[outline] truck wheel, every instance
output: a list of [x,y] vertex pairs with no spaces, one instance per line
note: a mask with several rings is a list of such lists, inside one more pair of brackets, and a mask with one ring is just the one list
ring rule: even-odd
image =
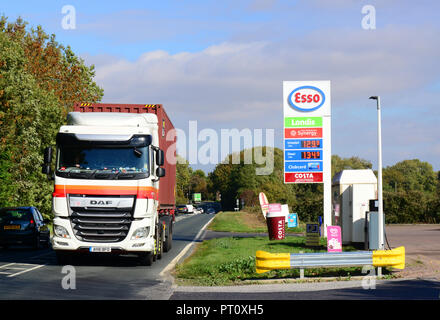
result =
[[160,259],[162,258],[164,242],[164,232],[162,231],[161,233],[160,231],[160,235],[158,243],[157,255],[157,259],[161,260]]
[[167,228],[167,235],[164,242],[164,246],[163,248],[164,252],[167,252],[171,250],[172,246],[172,230],[171,228]]
[[147,266],[151,266],[153,262],[153,258],[154,254],[151,252],[146,252],[148,253],[143,253],[139,255],[139,261],[141,265]]

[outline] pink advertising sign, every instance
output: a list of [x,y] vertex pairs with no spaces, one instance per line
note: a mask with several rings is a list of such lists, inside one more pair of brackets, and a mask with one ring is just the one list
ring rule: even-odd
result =
[[269,210],[267,211],[272,212],[281,212],[282,210],[281,204],[277,203],[273,204],[269,204]]
[[342,252],[342,243],[341,230],[340,226],[327,226],[327,246],[328,252]]

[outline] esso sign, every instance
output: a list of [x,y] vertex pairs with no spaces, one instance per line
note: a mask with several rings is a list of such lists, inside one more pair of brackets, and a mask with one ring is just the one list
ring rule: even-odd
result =
[[312,86],[303,86],[295,89],[289,94],[288,99],[289,105],[296,110],[304,112],[308,112],[316,110],[320,108],[324,104],[325,98],[323,91],[316,87]]

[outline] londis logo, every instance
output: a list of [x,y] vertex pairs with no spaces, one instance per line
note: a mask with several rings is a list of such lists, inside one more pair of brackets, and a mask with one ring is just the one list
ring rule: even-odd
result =
[[324,104],[325,98],[323,91],[316,87],[312,86],[301,86],[292,91],[289,95],[288,98],[289,105],[296,110],[304,112],[308,112],[316,110],[320,108]]

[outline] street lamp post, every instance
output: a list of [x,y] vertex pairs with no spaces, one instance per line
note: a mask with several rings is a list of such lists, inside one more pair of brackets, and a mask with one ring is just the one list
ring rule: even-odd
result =
[[384,224],[383,205],[382,182],[382,154],[381,119],[381,115],[380,96],[372,96],[368,99],[372,99],[377,101],[377,110],[378,132],[378,215],[379,213],[378,222],[378,232],[379,236],[378,237],[380,249],[383,250],[384,248]]

